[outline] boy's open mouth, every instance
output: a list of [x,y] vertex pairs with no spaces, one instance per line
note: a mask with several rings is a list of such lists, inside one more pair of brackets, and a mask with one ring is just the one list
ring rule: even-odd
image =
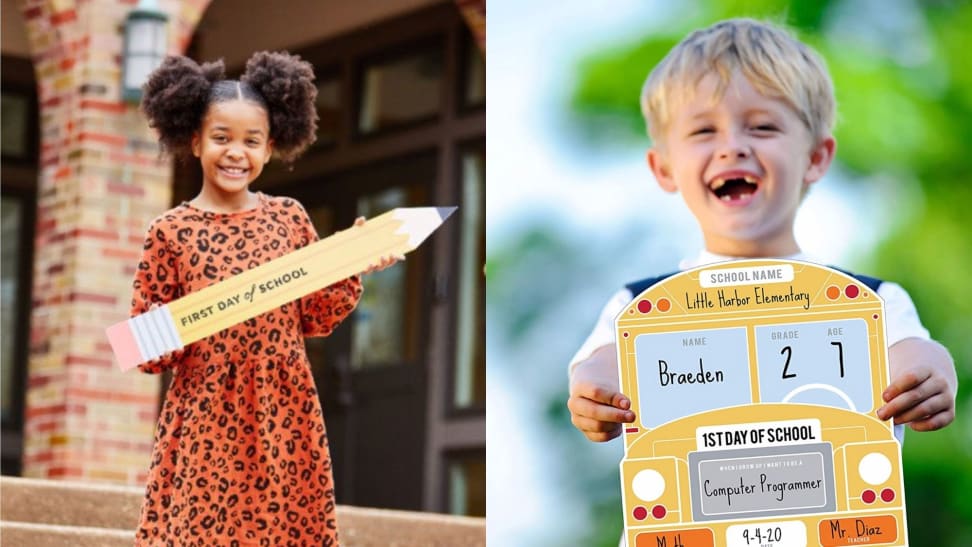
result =
[[756,192],[758,185],[758,180],[750,175],[739,175],[741,176],[717,177],[710,185],[710,189],[721,201],[735,201],[751,195]]

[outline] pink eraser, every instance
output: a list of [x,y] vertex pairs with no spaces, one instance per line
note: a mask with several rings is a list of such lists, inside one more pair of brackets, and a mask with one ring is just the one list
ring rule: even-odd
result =
[[120,367],[122,371],[126,371],[136,367],[144,360],[139,349],[130,325],[128,320],[114,324],[106,330],[109,341]]

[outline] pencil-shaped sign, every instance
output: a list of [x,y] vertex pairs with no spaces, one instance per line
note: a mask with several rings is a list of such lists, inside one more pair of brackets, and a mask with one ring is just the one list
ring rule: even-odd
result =
[[107,328],[109,341],[122,370],[127,370],[294,300],[379,264],[382,258],[404,254],[417,248],[456,208],[452,207],[428,207],[424,208],[397,208],[369,220],[242,273]]

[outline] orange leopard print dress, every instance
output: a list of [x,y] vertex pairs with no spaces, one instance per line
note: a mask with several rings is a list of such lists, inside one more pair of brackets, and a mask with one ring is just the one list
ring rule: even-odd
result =
[[[175,373],[161,411],[145,497],[135,542],[137,546],[338,545],[331,462],[322,411],[304,346],[303,336],[327,336],[355,308],[363,289],[355,276],[187,346],[166,359],[140,366],[141,371],[155,374],[171,368]],[[201,211],[185,203],[159,216],[150,227],[134,282],[132,315],[147,311],[152,303],[164,303],[257,266],[313,242],[318,237],[303,207],[296,200],[259,195],[260,207],[230,215]]]

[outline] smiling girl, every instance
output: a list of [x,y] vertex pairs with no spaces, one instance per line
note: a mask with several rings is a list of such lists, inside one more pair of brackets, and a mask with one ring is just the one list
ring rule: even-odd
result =
[[[338,545],[331,461],[321,408],[304,347],[303,336],[327,336],[356,306],[362,291],[358,275],[260,315],[139,367],[144,373],[175,372],[160,415],[146,493],[136,539],[136,545]],[[142,107],[164,150],[177,156],[198,158],[204,174],[200,194],[157,217],[149,228],[134,283],[132,316],[216,283],[314,242],[318,237],[303,207],[293,199],[270,196],[248,189],[274,154],[291,163],[316,137],[315,78],[309,64],[290,54],[261,52],[252,55],[240,80],[225,80],[222,62],[199,65],[186,57],[168,57],[145,84]]]

